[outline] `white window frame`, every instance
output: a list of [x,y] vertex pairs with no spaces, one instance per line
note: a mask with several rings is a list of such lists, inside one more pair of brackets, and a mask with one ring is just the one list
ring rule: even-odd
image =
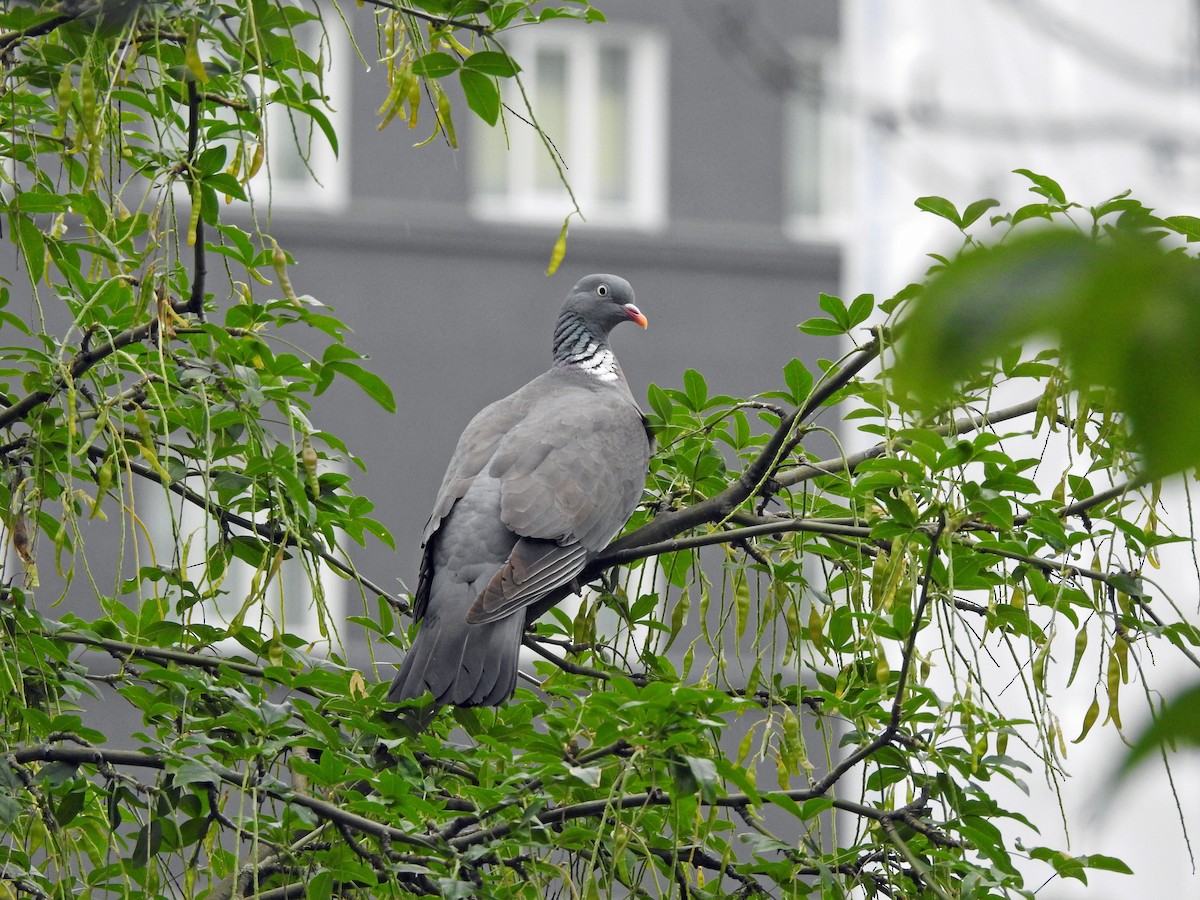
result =
[[[349,204],[348,129],[350,96],[350,67],[353,56],[344,45],[347,39],[342,29],[332,27],[321,37],[321,21],[311,20],[303,23],[295,30],[302,41],[307,34],[324,42],[324,111],[338,137],[339,153],[335,154],[323,131],[303,113],[276,103],[266,106],[264,127],[265,157],[259,170],[249,182],[246,191],[254,206],[274,210],[321,209],[335,212]],[[291,163],[302,153],[308,153],[307,167],[298,177],[281,177],[285,159]],[[177,202],[190,203],[188,182],[177,177],[171,186]],[[252,81],[253,89],[261,95],[272,92],[277,85],[266,77]],[[168,141],[182,156],[186,145],[186,134],[170,132]],[[212,114],[231,122],[233,115],[230,110],[219,107]],[[228,148],[230,160],[234,151],[234,138],[219,140]],[[323,48],[315,43],[302,48],[312,56]],[[310,142],[298,129],[312,128]],[[206,42],[202,46],[206,53],[212,53],[212,45]],[[235,199],[233,203],[245,207],[251,205]],[[253,145],[246,134],[248,152]]]
[[[303,114],[277,104],[268,106],[266,118],[266,156],[263,166],[248,185],[254,197],[268,200],[272,208],[310,208],[337,209],[346,206],[349,200],[348,157],[350,86],[349,69],[353,56],[345,45],[346,37],[342,29],[330,26],[320,39],[326,46],[304,46],[305,51],[316,58],[323,48],[325,111],[338,137],[339,153],[335,153],[321,129]],[[307,171],[294,178],[280,176],[284,154],[297,154],[308,153]],[[312,141],[305,141],[305,134],[295,134],[289,112],[295,117],[297,126],[312,129]],[[321,22],[311,21],[303,24],[316,39],[321,35]]]
[[[571,112],[570,158],[566,158],[564,171],[589,225],[661,229],[666,218],[666,87],[667,55],[666,42],[654,32],[606,27],[603,32],[573,23],[560,26],[543,26],[515,35],[507,48],[524,68],[521,77],[537,115],[537,97],[532,95],[539,49],[561,50],[568,63],[567,92]],[[537,132],[515,116],[505,114],[509,146],[505,154],[506,172],[504,193],[489,194],[477,184],[473,192],[472,213],[484,220],[532,223],[558,223],[573,210],[567,192],[536,189],[534,161],[545,157],[548,152]],[[631,139],[628,202],[613,203],[598,198],[592,135],[596,126],[600,51],[606,46],[616,46],[628,52],[631,105],[629,127]],[[521,116],[528,114],[519,89],[513,79],[503,79],[503,100]],[[475,133],[474,153],[494,152],[493,139],[480,130],[489,126],[480,122]],[[504,124],[496,124],[497,135],[502,141]],[[560,140],[555,134],[547,134],[552,141]]]
[[[321,634],[316,601],[297,547],[284,551],[292,558],[283,560],[271,581],[260,588],[263,597],[258,616],[247,614],[245,621],[269,638],[273,630],[296,635],[312,643],[314,652],[322,652],[332,646],[345,620],[347,591],[344,581],[322,560],[317,560],[315,574],[320,583],[327,612],[327,637]],[[165,567],[176,564],[183,573],[195,573],[203,566],[208,548],[220,539],[220,527],[214,518],[198,506],[165,489],[152,489],[141,501],[148,508],[143,518],[154,544],[153,551],[158,566]],[[248,599],[256,568],[236,557],[231,557],[217,587],[226,594],[215,602],[200,601],[182,614],[182,621],[200,622],[222,630],[230,625],[230,619]],[[191,476],[184,483],[198,493],[205,494],[203,479]],[[273,563],[268,559],[261,569],[260,582],[266,579]],[[235,536],[248,533],[235,525],[229,532]],[[301,598],[288,592],[302,590]]]
[[803,87],[797,86],[786,97],[784,114],[785,130],[784,181],[786,202],[784,228],[786,234],[797,240],[832,239],[842,236],[847,201],[845,154],[849,144],[845,137],[844,120],[836,108],[841,77],[842,56],[835,42],[811,39],[792,45],[792,55],[798,70],[810,63],[816,62],[820,72],[818,115],[819,120],[818,169],[819,208],[814,214],[795,210],[795,199],[798,191],[795,159],[795,136],[799,117],[803,114],[799,108],[805,97]]

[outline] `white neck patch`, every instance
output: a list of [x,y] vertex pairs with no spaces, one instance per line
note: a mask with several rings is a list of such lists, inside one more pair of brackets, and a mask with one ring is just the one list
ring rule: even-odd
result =
[[568,362],[590,375],[602,381],[614,381],[618,378],[615,355],[609,348],[598,348],[596,343],[589,343],[585,352],[573,354],[568,358]]

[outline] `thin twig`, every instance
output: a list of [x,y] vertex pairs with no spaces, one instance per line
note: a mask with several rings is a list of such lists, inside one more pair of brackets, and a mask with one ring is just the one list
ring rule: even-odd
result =
[[740,528],[725,529],[703,534],[672,539],[612,552],[606,551],[591,564],[605,567],[623,564],[640,559],[683,550],[718,544],[729,544],[764,535],[791,532],[807,532],[846,536],[861,539],[870,539],[870,527],[831,523],[825,520],[797,518],[793,519],[780,519]]
[[[865,461],[876,458],[909,442],[901,438],[882,442],[850,456],[835,457],[803,465],[779,475],[775,479],[780,486],[787,487],[821,476],[846,472],[851,473]],[[970,415],[957,419],[952,423],[929,429],[939,435],[964,434],[991,426],[1001,422],[1026,415],[1036,411],[1041,401],[1039,397],[982,415]]]
[[[251,664],[216,656],[207,655],[175,648],[145,646],[117,640],[63,631],[46,634],[49,639],[101,649],[122,659],[131,657],[160,662],[174,662],[214,671],[226,670],[268,681],[279,681],[268,676],[264,668]],[[326,695],[310,687],[288,685],[292,689],[317,699],[327,699]]]
[[[101,361],[124,347],[140,342],[155,335],[159,326],[158,318],[153,318],[147,322],[127,329],[115,335],[110,339],[86,350],[80,350],[70,361],[67,374],[57,376],[49,389],[36,391],[23,397],[0,412],[0,428],[5,428],[23,419],[35,409],[50,400],[66,387],[69,382],[73,382]],[[171,305],[174,312],[185,313],[188,304],[174,301]]]
[[[283,802],[299,805],[336,824],[343,824],[356,831],[427,850],[436,849],[434,843],[425,838],[367,818],[322,800],[269,784],[258,784],[257,790]],[[168,760],[158,755],[137,751],[96,748],[53,746],[44,744],[10,752],[7,757],[18,765],[34,761],[97,765],[103,763],[166,770]],[[235,788],[243,788],[254,781],[240,773],[208,763],[209,768],[221,781]]]
[[483,36],[493,33],[491,26],[476,22],[472,22],[440,16],[388,0],[363,0],[371,5],[387,9],[417,18],[439,27],[447,27],[466,30]]

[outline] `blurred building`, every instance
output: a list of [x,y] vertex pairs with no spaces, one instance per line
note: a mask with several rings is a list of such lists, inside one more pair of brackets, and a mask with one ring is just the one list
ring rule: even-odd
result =
[[[842,33],[843,79],[829,107],[847,140],[846,196],[845,293],[873,292],[885,297],[924,275],[930,252],[954,253],[962,239],[948,222],[915,208],[916,197],[942,195],[962,208],[976,199],[995,197],[1008,210],[1042,199],[1027,192],[1031,182],[1011,172],[1022,167],[1058,180],[1068,199],[1088,208],[1126,191],[1165,216],[1200,212],[1200,5],[1191,0],[1136,4],[1107,0],[1084,5],[1058,0],[909,0],[844,0]],[[1200,808],[1200,764],[1194,754],[1173,756],[1173,785],[1160,766],[1144,766],[1134,782],[1114,797],[1105,782],[1126,751],[1120,736],[1109,725],[1070,750],[1060,807],[1040,772],[1030,774],[1031,790],[1047,802],[1032,818],[1042,833],[1036,841],[1064,847],[1063,809],[1070,824],[1071,851],[1116,855],[1134,868],[1135,876],[1089,872],[1089,887],[1072,880],[1052,880],[1037,895],[1047,898],[1154,896],[1200,897],[1200,880],[1176,808],[1189,815]],[[1185,610],[1196,611],[1197,576],[1190,543],[1166,551],[1157,579]],[[1062,660],[1051,705],[1067,732],[1076,733],[1092,697],[1085,684],[1066,691],[1068,660]],[[1148,686],[1166,696],[1197,672],[1182,659],[1165,653],[1141,661]],[[1181,484],[1168,485],[1163,515],[1175,514],[1175,527],[1190,527]],[[1122,706],[1127,735],[1138,735],[1150,712],[1132,701]],[[1014,787],[1012,808],[1029,806]],[[1043,459],[1047,473],[1062,461]]]

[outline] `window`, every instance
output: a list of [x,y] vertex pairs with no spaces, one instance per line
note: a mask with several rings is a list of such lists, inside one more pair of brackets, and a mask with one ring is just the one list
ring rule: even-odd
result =
[[[272,554],[259,568],[233,556],[224,572],[215,572],[205,566],[210,550],[221,538],[219,524],[199,507],[159,488],[143,496],[147,533],[153,536],[154,554],[159,567],[176,567],[203,598],[185,611],[181,618],[224,629],[237,619],[267,635],[285,631],[322,645],[342,622],[344,599],[343,581],[322,561],[311,574],[305,567],[313,564],[294,548],[287,548],[288,557],[277,564]],[[205,493],[203,480],[191,477],[185,483],[199,493]],[[233,528],[229,535],[235,539],[245,531]],[[315,592],[309,578],[315,578],[321,590]],[[322,635],[321,616],[329,626]]]
[[804,43],[794,52],[792,62],[794,75],[786,111],[786,132],[785,175],[787,195],[786,229],[797,237],[832,236],[836,233],[842,198],[842,172],[837,163],[841,147],[833,108],[836,86],[836,56],[831,47],[817,43]]
[[[307,112],[290,108],[282,102],[268,102],[263,130],[264,157],[255,176],[251,179],[249,195],[259,204],[285,208],[334,208],[347,202],[346,128],[342,116],[349,103],[349,72],[352,56],[348,48],[338,44],[347,40],[342,30],[331,24],[327,35],[318,21],[306,21],[293,27],[292,33],[300,50],[321,66],[322,74],[290,72],[306,101],[327,118],[339,141],[342,164],[321,127]],[[216,121],[215,133],[230,132],[229,136],[212,139],[204,146],[225,145],[229,160],[234,159],[236,143],[244,137],[249,144],[251,136],[234,127],[237,119],[229,109],[215,104],[205,104],[201,116],[202,129]],[[137,112],[130,114],[135,127],[126,133],[128,138],[163,146],[179,161],[186,153],[186,133],[181,129],[157,131]],[[279,89],[279,83],[268,79],[251,78],[245,81],[259,107]],[[222,53],[212,43],[201,41],[201,56],[223,62]],[[183,178],[175,179],[176,200],[187,202],[188,185]],[[255,152],[247,145],[246,154]]]
[[[281,103],[268,105],[266,124],[266,163],[250,184],[257,197],[265,198],[269,186],[271,205],[280,207],[313,206],[333,207],[346,202],[348,188],[345,143],[349,130],[339,118],[350,102],[347,66],[353,61],[348,46],[329,46],[346,40],[345,34],[331,22],[327,37],[318,22],[308,22],[294,28],[297,43],[305,53],[323,65],[322,79],[310,74],[305,75],[307,90],[314,97],[325,96],[326,102],[314,101],[314,105],[328,117],[339,139],[342,163],[320,127],[307,113],[293,111]],[[265,87],[268,94],[274,87],[269,83]]]
[[[665,49],[656,35],[539,26],[536,33],[517,35],[509,49],[525,68],[520,76],[535,116],[561,158],[564,173],[589,223],[654,228],[663,224],[665,200]],[[506,78],[504,101],[514,113],[505,114],[505,124],[491,128],[479,122],[474,145],[475,211],[483,218],[531,221],[560,221],[573,208],[554,161],[535,129],[521,119],[528,114],[518,84]]]

